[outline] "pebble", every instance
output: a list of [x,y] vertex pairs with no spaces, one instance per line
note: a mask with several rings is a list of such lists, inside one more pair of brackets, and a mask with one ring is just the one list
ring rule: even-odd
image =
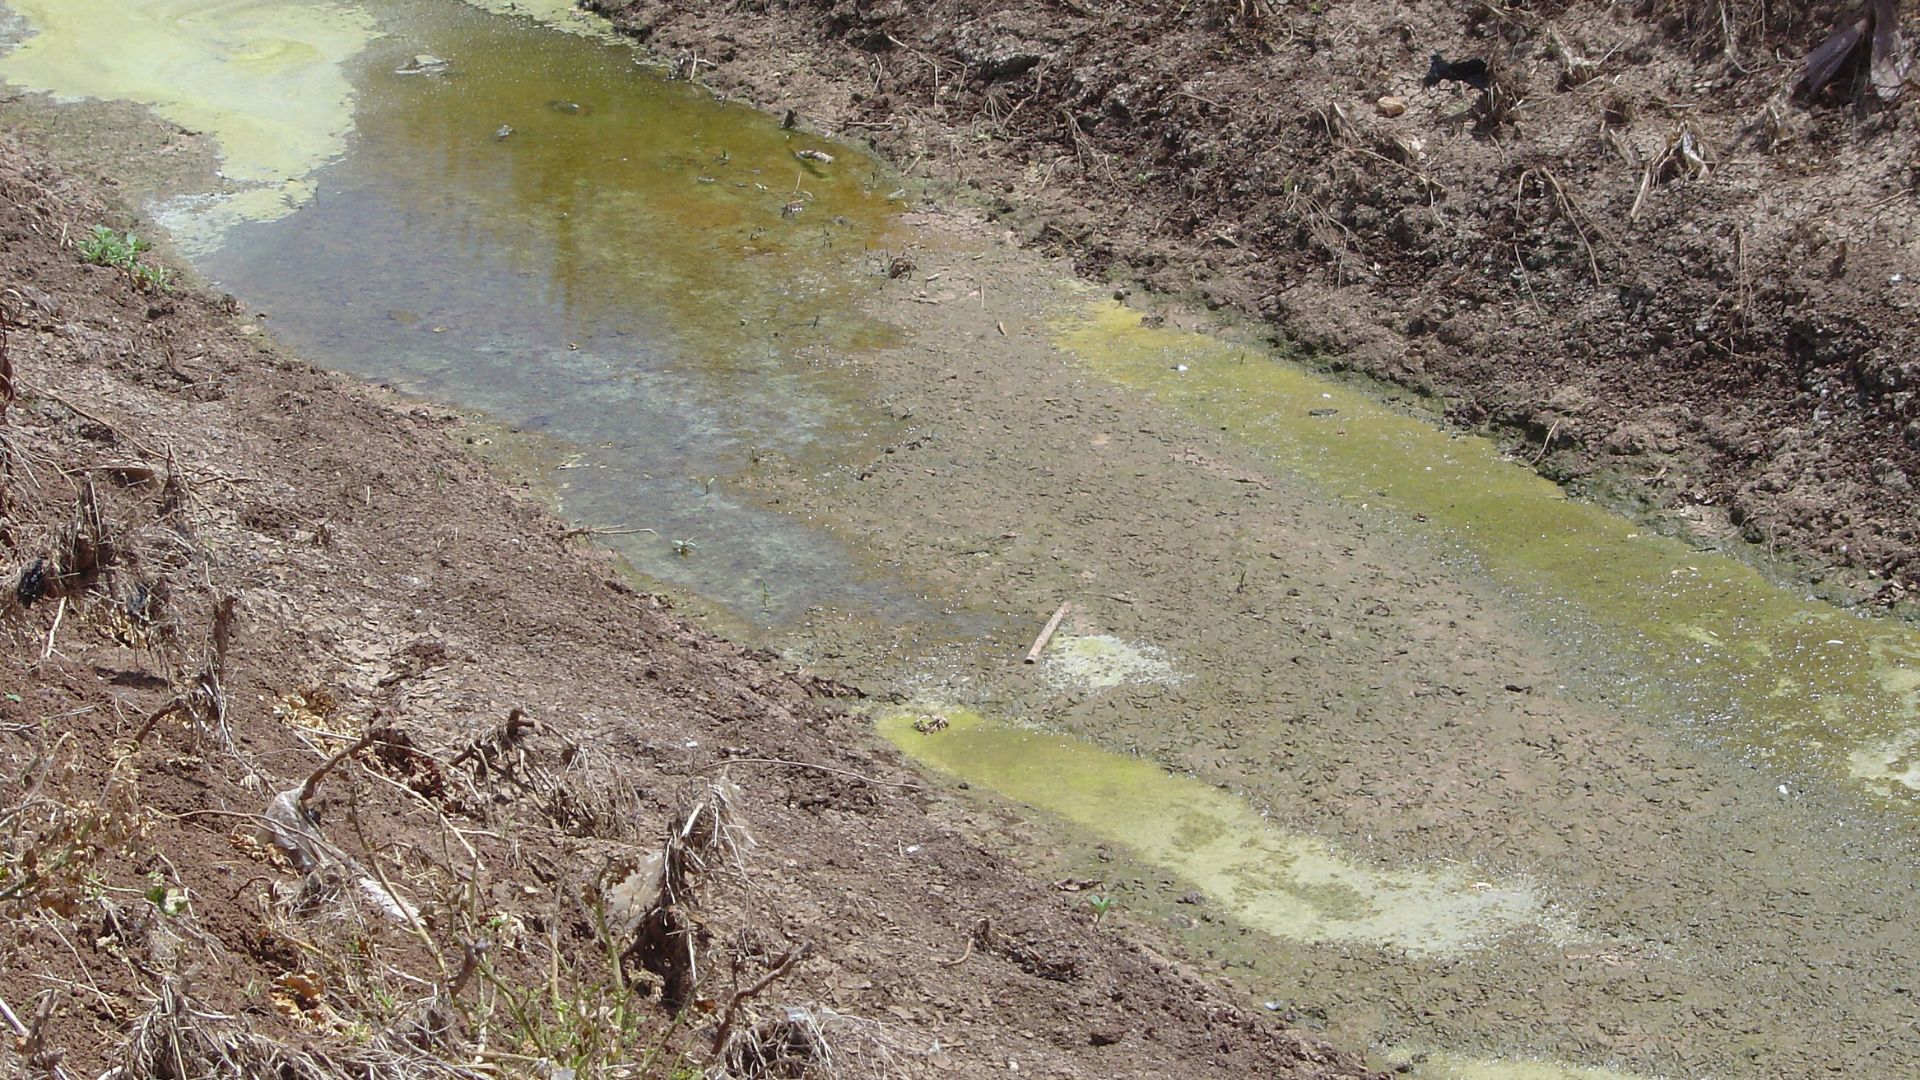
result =
[[1380,114],[1387,117],[1397,117],[1402,115],[1408,110],[1408,101],[1402,97],[1389,95],[1380,97],[1376,102],[1377,108]]

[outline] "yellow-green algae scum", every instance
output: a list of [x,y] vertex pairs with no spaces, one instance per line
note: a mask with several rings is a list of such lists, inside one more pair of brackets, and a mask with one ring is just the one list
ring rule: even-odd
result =
[[[1395,947],[1416,955],[1454,953],[1493,941],[1528,925],[1557,939],[1564,934],[1540,900],[1527,887],[1477,881],[1451,870],[1374,869],[1347,858],[1324,840],[1280,829],[1232,794],[1138,758],[1115,754],[1070,737],[992,722],[963,707],[889,710],[877,722],[882,735],[936,769],[979,783],[1013,800],[1046,810],[1187,880],[1227,908],[1245,925],[1284,939],[1308,942],[1339,941]],[[933,715],[946,725],[924,733],[915,726]]]
[[1264,352],[1194,333],[1142,326],[1138,313],[1102,299],[1056,325],[1056,342],[1093,370],[1132,386],[1270,456],[1276,466],[1407,518],[1419,515],[1522,596],[1556,632],[1589,639],[1611,653],[1636,689],[1632,701],[1677,715],[1712,739],[1767,761],[1777,772],[1815,771],[1920,809],[1920,636],[1900,624],[1851,615],[1777,585],[1740,561],[1696,550],[1566,495],[1559,487],[1502,457],[1488,440],[1450,434]]
[[63,99],[126,100],[144,104],[182,127],[211,134],[220,145],[222,174],[236,188],[203,205],[199,214],[169,223],[184,249],[206,251],[235,220],[270,220],[290,212],[311,198],[310,174],[340,153],[351,124],[353,93],[340,64],[360,52],[375,33],[371,19],[356,5],[310,0],[4,0],[32,29],[25,41],[0,57],[0,81]]

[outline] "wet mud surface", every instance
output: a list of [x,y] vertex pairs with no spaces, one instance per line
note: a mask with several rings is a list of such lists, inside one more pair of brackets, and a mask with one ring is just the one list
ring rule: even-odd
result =
[[[930,601],[999,616],[993,638],[962,643],[823,611],[789,647],[816,662],[877,674],[927,716],[961,705],[1004,723],[1068,733],[1230,791],[1281,827],[1321,837],[1378,866],[1465,873],[1468,888],[1525,885],[1550,916],[1434,958],[1377,943],[1317,944],[1262,935],[1206,888],[1211,934],[1180,901],[1196,883],[1150,865],[1120,876],[1101,857],[1151,862],[1152,843],[1116,841],[1124,818],[1092,821],[1110,842],[1089,846],[1043,824],[1014,828],[1064,876],[1132,881],[1122,892],[1160,926],[1202,931],[1192,947],[1268,996],[1316,1012],[1337,1038],[1382,1047],[1425,1044],[1474,1055],[1620,1067],[1641,1075],[1774,1076],[1841,1067],[1891,1069],[1917,1051],[1903,973],[1907,922],[1920,896],[1905,877],[1909,830],[1830,778],[1809,788],[1660,713],[1623,707],[1634,662],[1541,633],[1549,623],[1475,568],[1362,494],[1339,498],[1211,427],[1126,391],[1055,349],[1059,316],[1093,300],[1058,285],[1057,273],[957,241],[919,254],[920,268],[882,304],[913,304],[915,332],[900,347],[862,356],[878,397],[911,414],[911,431],[871,459],[830,473],[757,469],[741,478],[835,529],[856,551],[928,584]],[[1119,685],[1019,663],[1030,637],[1060,599],[1073,602],[1067,632],[1151,646],[1158,667]],[[952,730],[893,730],[906,750],[989,789],[992,776],[937,748]],[[1011,797],[1047,807],[1049,799],[1015,786]],[[1055,803],[1051,810],[1086,825],[1089,815]]]

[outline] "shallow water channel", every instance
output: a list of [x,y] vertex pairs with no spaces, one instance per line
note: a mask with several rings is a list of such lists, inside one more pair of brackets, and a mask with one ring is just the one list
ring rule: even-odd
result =
[[[1117,919],[1160,929],[1297,1021],[1388,1057],[1420,1057],[1415,1075],[1456,1077],[1902,1075],[1920,1055],[1910,958],[1920,947],[1920,894],[1911,875],[1920,771],[1920,637],[1822,605],[1730,558],[1696,551],[1564,496],[1481,440],[1451,436],[1391,402],[1327,381],[1182,312],[1160,328],[957,217],[918,210],[919,192],[862,153],[664,78],[554,4],[539,21],[442,0],[12,0],[0,80],[65,98],[125,98],[219,142],[223,175],[153,208],[204,273],[266,315],[275,335],[307,358],[476,412],[484,448],[543,475],[557,500],[650,578],[696,599],[717,623],[908,702],[875,714],[882,734],[932,769],[971,783],[967,815],[1049,873],[1098,879]],[[1018,662],[1039,622],[1063,599],[1073,614],[1038,665]],[[914,273],[890,278],[890,259],[911,250]]]

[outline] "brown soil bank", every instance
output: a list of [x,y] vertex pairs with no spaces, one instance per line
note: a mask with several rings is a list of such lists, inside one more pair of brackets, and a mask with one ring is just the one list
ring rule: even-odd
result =
[[712,638],[621,583],[609,559],[454,449],[456,419],[281,357],[226,303],[82,263],[71,241],[119,214],[0,134],[0,560],[6,565],[0,691],[0,1073],[41,1077],[708,1076],[1368,1076],[1358,1061],[1298,1036],[1096,920],[1083,899],[1031,881],[928,814],[934,797],[831,700],[852,691]]
[[[680,0],[585,0],[687,69],[875,144],[894,158],[979,184],[1037,245],[1076,255],[1083,270],[1259,314],[1316,355],[1443,396],[1454,420],[1511,431],[1549,474],[1631,491],[1697,534],[1731,533],[1863,570],[1865,596],[1897,601],[1920,574],[1920,524],[1911,487],[1920,474],[1920,370],[1911,353],[1920,293],[1915,267],[1916,88],[1883,105],[1851,74],[1812,103],[1789,96],[1802,57],[1837,24],[1841,4],[1648,3],[1320,3],[1232,0],[1009,3],[987,0],[684,3]],[[1490,61],[1492,90],[1423,82],[1434,54]]]

